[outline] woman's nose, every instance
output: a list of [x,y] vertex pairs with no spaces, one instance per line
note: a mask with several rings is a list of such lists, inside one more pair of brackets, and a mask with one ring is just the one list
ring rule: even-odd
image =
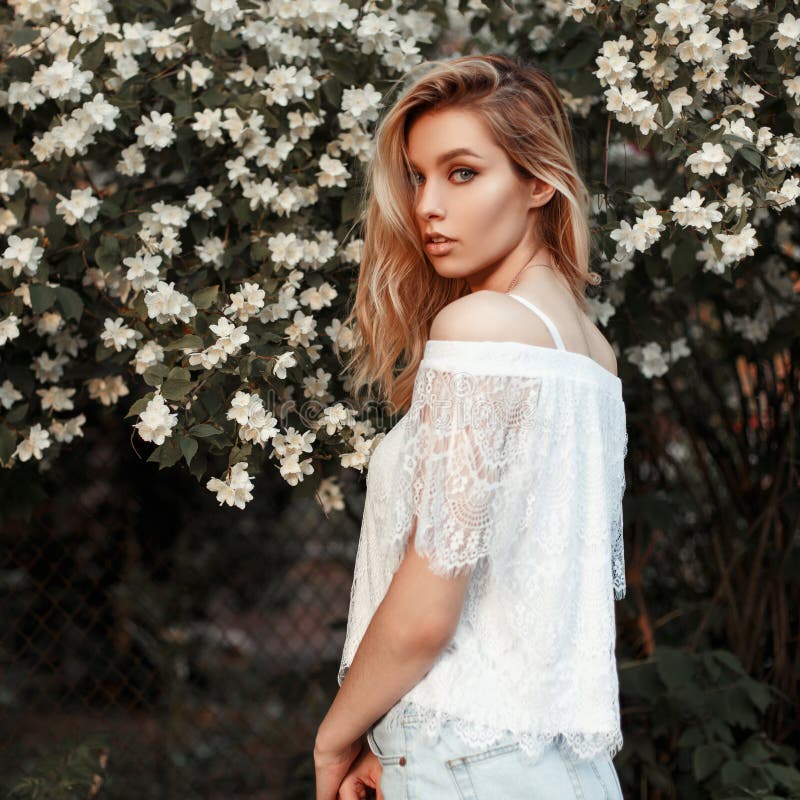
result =
[[443,216],[444,212],[443,205],[441,199],[435,196],[433,190],[426,187],[420,187],[418,190],[419,194],[417,200],[417,213],[421,218],[426,220],[435,217],[437,218]]

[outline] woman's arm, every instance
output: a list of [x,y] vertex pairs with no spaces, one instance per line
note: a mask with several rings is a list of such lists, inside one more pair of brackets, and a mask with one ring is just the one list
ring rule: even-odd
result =
[[403,560],[368,626],[340,688],[317,733],[315,748],[316,753],[341,752],[361,737],[370,726],[393,706],[424,677],[454,635],[464,604],[469,578],[469,572],[451,579],[440,577],[429,570],[427,559],[415,552],[413,531]]

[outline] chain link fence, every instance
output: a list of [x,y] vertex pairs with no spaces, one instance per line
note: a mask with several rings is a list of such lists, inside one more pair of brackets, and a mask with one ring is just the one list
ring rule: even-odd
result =
[[[0,474],[3,521],[0,527],[0,790],[4,794],[42,767],[42,757],[84,743],[100,743],[91,756],[104,764],[88,794],[120,798],[304,799],[313,796],[313,739],[336,690],[336,672],[342,647],[363,498],[363,484],[357,473],[344,476],[347,510],[327,517],[308,487],[289,488],[277,473],[257,476],[253,500],[245,510],[218,506],[215,497],[182,469],[162,470],[136,455],[127,426],[103,411],[85,425],[86,437],[41,475],[34,464]],[[16,507],[32,498],[36,502],[29,520],[10,516]]]

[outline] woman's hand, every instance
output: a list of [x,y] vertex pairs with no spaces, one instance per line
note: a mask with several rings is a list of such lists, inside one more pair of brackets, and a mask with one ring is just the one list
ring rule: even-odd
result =
[[384,800],[384,796],[381,790],[380,783],[382,771],[382,764],[368,747],[364,747],[361,753],[351,767],[339,788],[338,800],[364,800],[368,797],[367,787],[373,789],[377,794],[376,800]]
[[321,748],[319,744],[315,744],[314,753],[316,788],[316,800],[336,800],[339,788],[351,765],[361,752],[364,742],[360,739],[341,751],[329,751]]

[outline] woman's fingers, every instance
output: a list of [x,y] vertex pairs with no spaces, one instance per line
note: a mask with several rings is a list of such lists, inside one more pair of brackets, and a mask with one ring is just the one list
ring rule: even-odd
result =
[[338,792],[337,800],[365,800],[366,796],[366,789],[362,781],[354,775],[348,775],[343,781]]

